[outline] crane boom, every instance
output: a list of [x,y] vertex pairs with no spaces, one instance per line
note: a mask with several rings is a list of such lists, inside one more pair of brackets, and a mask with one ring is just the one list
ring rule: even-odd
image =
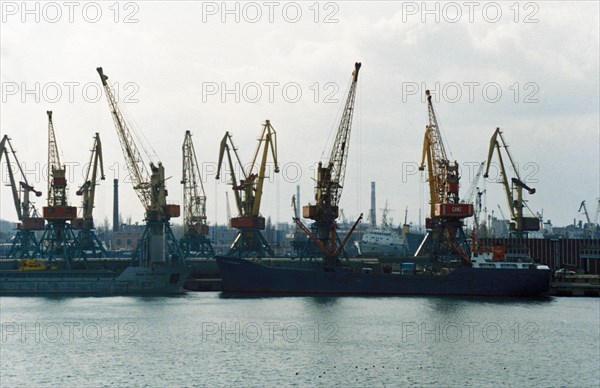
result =
[[151,180],[150,174],[133,138],[131,132],[123,115],[118,106],[115,98],[108,82],[108,77],[103,72],[102,67],[98,67],[97,70],[100,76],[110,109],[120,143],[127,165],[128,171],[133,182],[134,188],[140,200],[146,209],[151,208],[152,198],[152,194],[150,182]]
[[12,146],[9,139],[7,135],[5,135],[0,142],[0,163],[3,155],[6,154],[7,167],[13,200],[17,214],[18,220],[22,220],[23,216],[23,210],[21,206],[21,203],[11,164],[9,160],[8,149],[7,145],[10,147],[14,156],[14,150],[12,150]]
[[[266,120],[266,122],[263,126],[263,131],[259,140],[259,144],[256,151],[248,173],[249,175],[256,167],[258,171],[257,181],[255,189],[255,197],[252,206],[252,215],[257,217],[260,213],[260,207],[262,200],[263,188],[266,171],[267,159],[270,150],[274,165],[274,174],[279,172],[277,153],[277,147],[276,134],[275,130],[271,125],[269,120]],[[260,165],[257,165],[257,159],[261,147],[264,143]]]
[[580,205],[578,212],[581,212],[582,208],[584,210],[584,214],[586,218],[587,224],[591,224],[591,220],[585,204],[585,200],[583,200]]
[[[439,127],[437,117],[432,102],[432,97],[429,90],[426,90],[426,94],[428,103],[428,119],[429,123],[426,129],[426,135],[424,139],[428,147],[424,146],[421,163],[421,169],[423,169],[426,155],[426,151],[429,151],[431,155],[431,160],[436,161],[446,161],[448,160]],[[444,171],[444,167],[443,163],[437,163],[431,167],[437,172],[436,176],[442,176]]]
[[49,168],[60,168],[62,165],[60,159],[60,155],[54,129],[52,117],[52,111],[47,111],[48,121],[48,164]]
[[4,135],[2,139],[1,141],[0,139],[0,163],[3,155],[5,151],[6,144],[9,140],[8,135]]
[[62,165],[60,159],[60,155],[54,129],[52,117],[52,111],[47,111],[48,121],[48,202],[48,206],[66,206],[66,194],[65,190],[66,186],[65,170]]
[[96,191],[98,167],[100,167],[100,180],[105,180],[102,151],[102,147],[99,135],[97,132],[94,137],[94,141],[88,166],[83,184],[76,194],[83,196],[82,205],[83,212],[81,217],[85,220],[93,220],[93,211],[95,200],[95,191]]
[[[10,143],[9,142],[9,140],[8,135],[4,135],[2,139],[1,141],[0,139],[0,162],[2,161],[2,157],[6,151],[6,144]],[[7,155],[7,159],[8,161],[8,157]]]
[[478,185],[480,179],[482,175],[484,167],[485,167],[485,162],[481,162],[475,176],[473,181],[463,200],[461,200],[461,203],[474,203],[475,199],[475,194],[477,193]]
[[167,190],[165,186],[165,170],[161,162],[156,165],[151,161],[147,162],[149,170],[133,138],[132,133],[116,101],[108,82],[108,78],[103,72],[102,66],[96,69],[101,79],[115,127],[127,165],[129,174],[132,180],[134,189],[144,207],[146,226],[136,249],[134,256],[141,266],[167,265],[180,266],[184,258],[183,254],[170,226],[169,220],[173,217],[180,217],[180,206],[167,203]]
[[[220,179],[220,175],[223,158],[226,153],[228,160],[229,167],[230,169],[231,183],[233,187],[238,187],[237,178],[235,174],[235,166],[231,155],[232,152],[240,166],[244,166],[241,161],[237,152],[237,148],[234,146],[231,134],[226,132],[220,144],[218,164],[217,167],[217,171],[215,179]],[[239,216],[242,216],[242,201],[241,196],[238,190],[234,190],[235,201]],[[244,181],[246,178],[246,174],[242,167],[241,171]]]
[[331,180],[331,202],[333,206],[337,206],[343,189],[349,149],[349,142],[354,112],[354,108],[358,75],[362,63],[355,63],[355,69],[352,74],[352,80],[344,108],[343,114],[337,130],[336,137],[332,147],[328,165],[330,170]]
[[[322,252],[326,261],[331,263],[335,262],[344,245],[348,241],[347,237],[343,239],[340,246],[336,249],[337,231],[336,219],[339,215],[339,204],[344,184],[348,156],[358,77],[361,66],[361,62],[355,62],[348,93],[328,160],[324,163],[320,161],[317,168],[315,190],[315,203],[302,206],[302,217],[314,220],[311,234],[298,218],[293,218],[297,225],[308,234],[310,238]],[[363,218],[361,214],[355,225]],[[352,233],[353,228],[347,233]]]
[[303,214],[304,218],[314,219],[317,222],[335,222],[340,212],[338,207],[342,192],[343,187],[348,156],[350,135],[351,131],[358,77],[359,71],[362,63],[356,62],[353,70],[350,86],[342,115],[330,153],[329,160],[324,163],[319,162],[317,170],[317,174],[315,192],[315,205],[303,206]]
[[[508,153],[508,150],[501,133],[498,127],[491,137],[484,177],[489,177],[489,171],[494,151],[497,153],[499,161],[501,183],[504,189],[509,210],[512,218],[516,218],[515,208],[513,206],[513,199],[511,190],[508,181],[508,177],[503,159],[502,153],[500,152],[500,140]],[[518,172],[516,169],[515,173],[518,177]],[[509,158],[512,165],[512,159]]]

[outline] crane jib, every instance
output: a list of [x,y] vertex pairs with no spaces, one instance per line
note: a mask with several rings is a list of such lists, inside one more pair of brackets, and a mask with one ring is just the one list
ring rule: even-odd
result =
[[153,163],[148,162],[143,159],[136,143],[133,138],[132,133],[118,105],[102,68],[98,66],[97,71],[100,75],[122,150],[134,188],[146,212],[146,220],[162,222],[167,221],[171,218],[179,216],[179,206],[167,204],[166,199],[167,195],[167,191],[165,187],[164,168],[159,161],[157,167]]

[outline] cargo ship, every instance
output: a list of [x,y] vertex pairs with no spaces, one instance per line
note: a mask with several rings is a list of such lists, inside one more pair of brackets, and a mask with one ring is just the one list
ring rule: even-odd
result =
[[342,265],[326,265],[320,262],[308,262],[303,268],[276,268],[241,258],[223,257],[216,257],[222,280],[222,291],[229,293],[281,294],[309,295],[316,294],[349,295],[441,295],[474,296],[531,297],[548,295],[552,275],[549,267],[526,260],[502,261],[495,260],[492,252],[472,252],[470,266],[465,265],[435,273],[417,271],[415,267],[404,267],[401,272],[384,271],[376,274],[371,268],[357,269]]
[[38,295],[61,294],[94,295],[116,295],[139,294],[163,295],[183,293],[183,285],[189,274],[189,268],[182,265],[158,266],[129,266],[120,272],[102,269],[59,269],[49,266],[39,260],[23,259],[19,269],[6,269],[0,270],[0,295]]

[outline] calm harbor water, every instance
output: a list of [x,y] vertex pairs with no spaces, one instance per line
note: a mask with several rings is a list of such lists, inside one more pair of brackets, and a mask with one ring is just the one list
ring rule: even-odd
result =
[[596,298],[552,298],[536,300],[411,297],[384,298],[358,297],[303,297],[247,298],[224,297],[217,293],[190,293],[177,297],[4,297],[0,298],[1,341],[0,346],[0,387],[86,386],[343,386],[553,386],[599,387],[600,381],[600,300]]

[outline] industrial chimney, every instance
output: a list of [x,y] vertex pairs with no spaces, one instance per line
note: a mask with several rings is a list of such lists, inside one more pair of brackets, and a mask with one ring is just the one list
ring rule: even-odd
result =
[[300,206],[301,202],[300,197],[300,185],[297,185],[296,188],[296,201],[297,207],[298,209],[296,214],[295,215],[296,218],[300,218]]
[[119,229],[119,208],[118,187],[118,179],[114,179],[114,183],[113,204],[113,231],[117,232]]

